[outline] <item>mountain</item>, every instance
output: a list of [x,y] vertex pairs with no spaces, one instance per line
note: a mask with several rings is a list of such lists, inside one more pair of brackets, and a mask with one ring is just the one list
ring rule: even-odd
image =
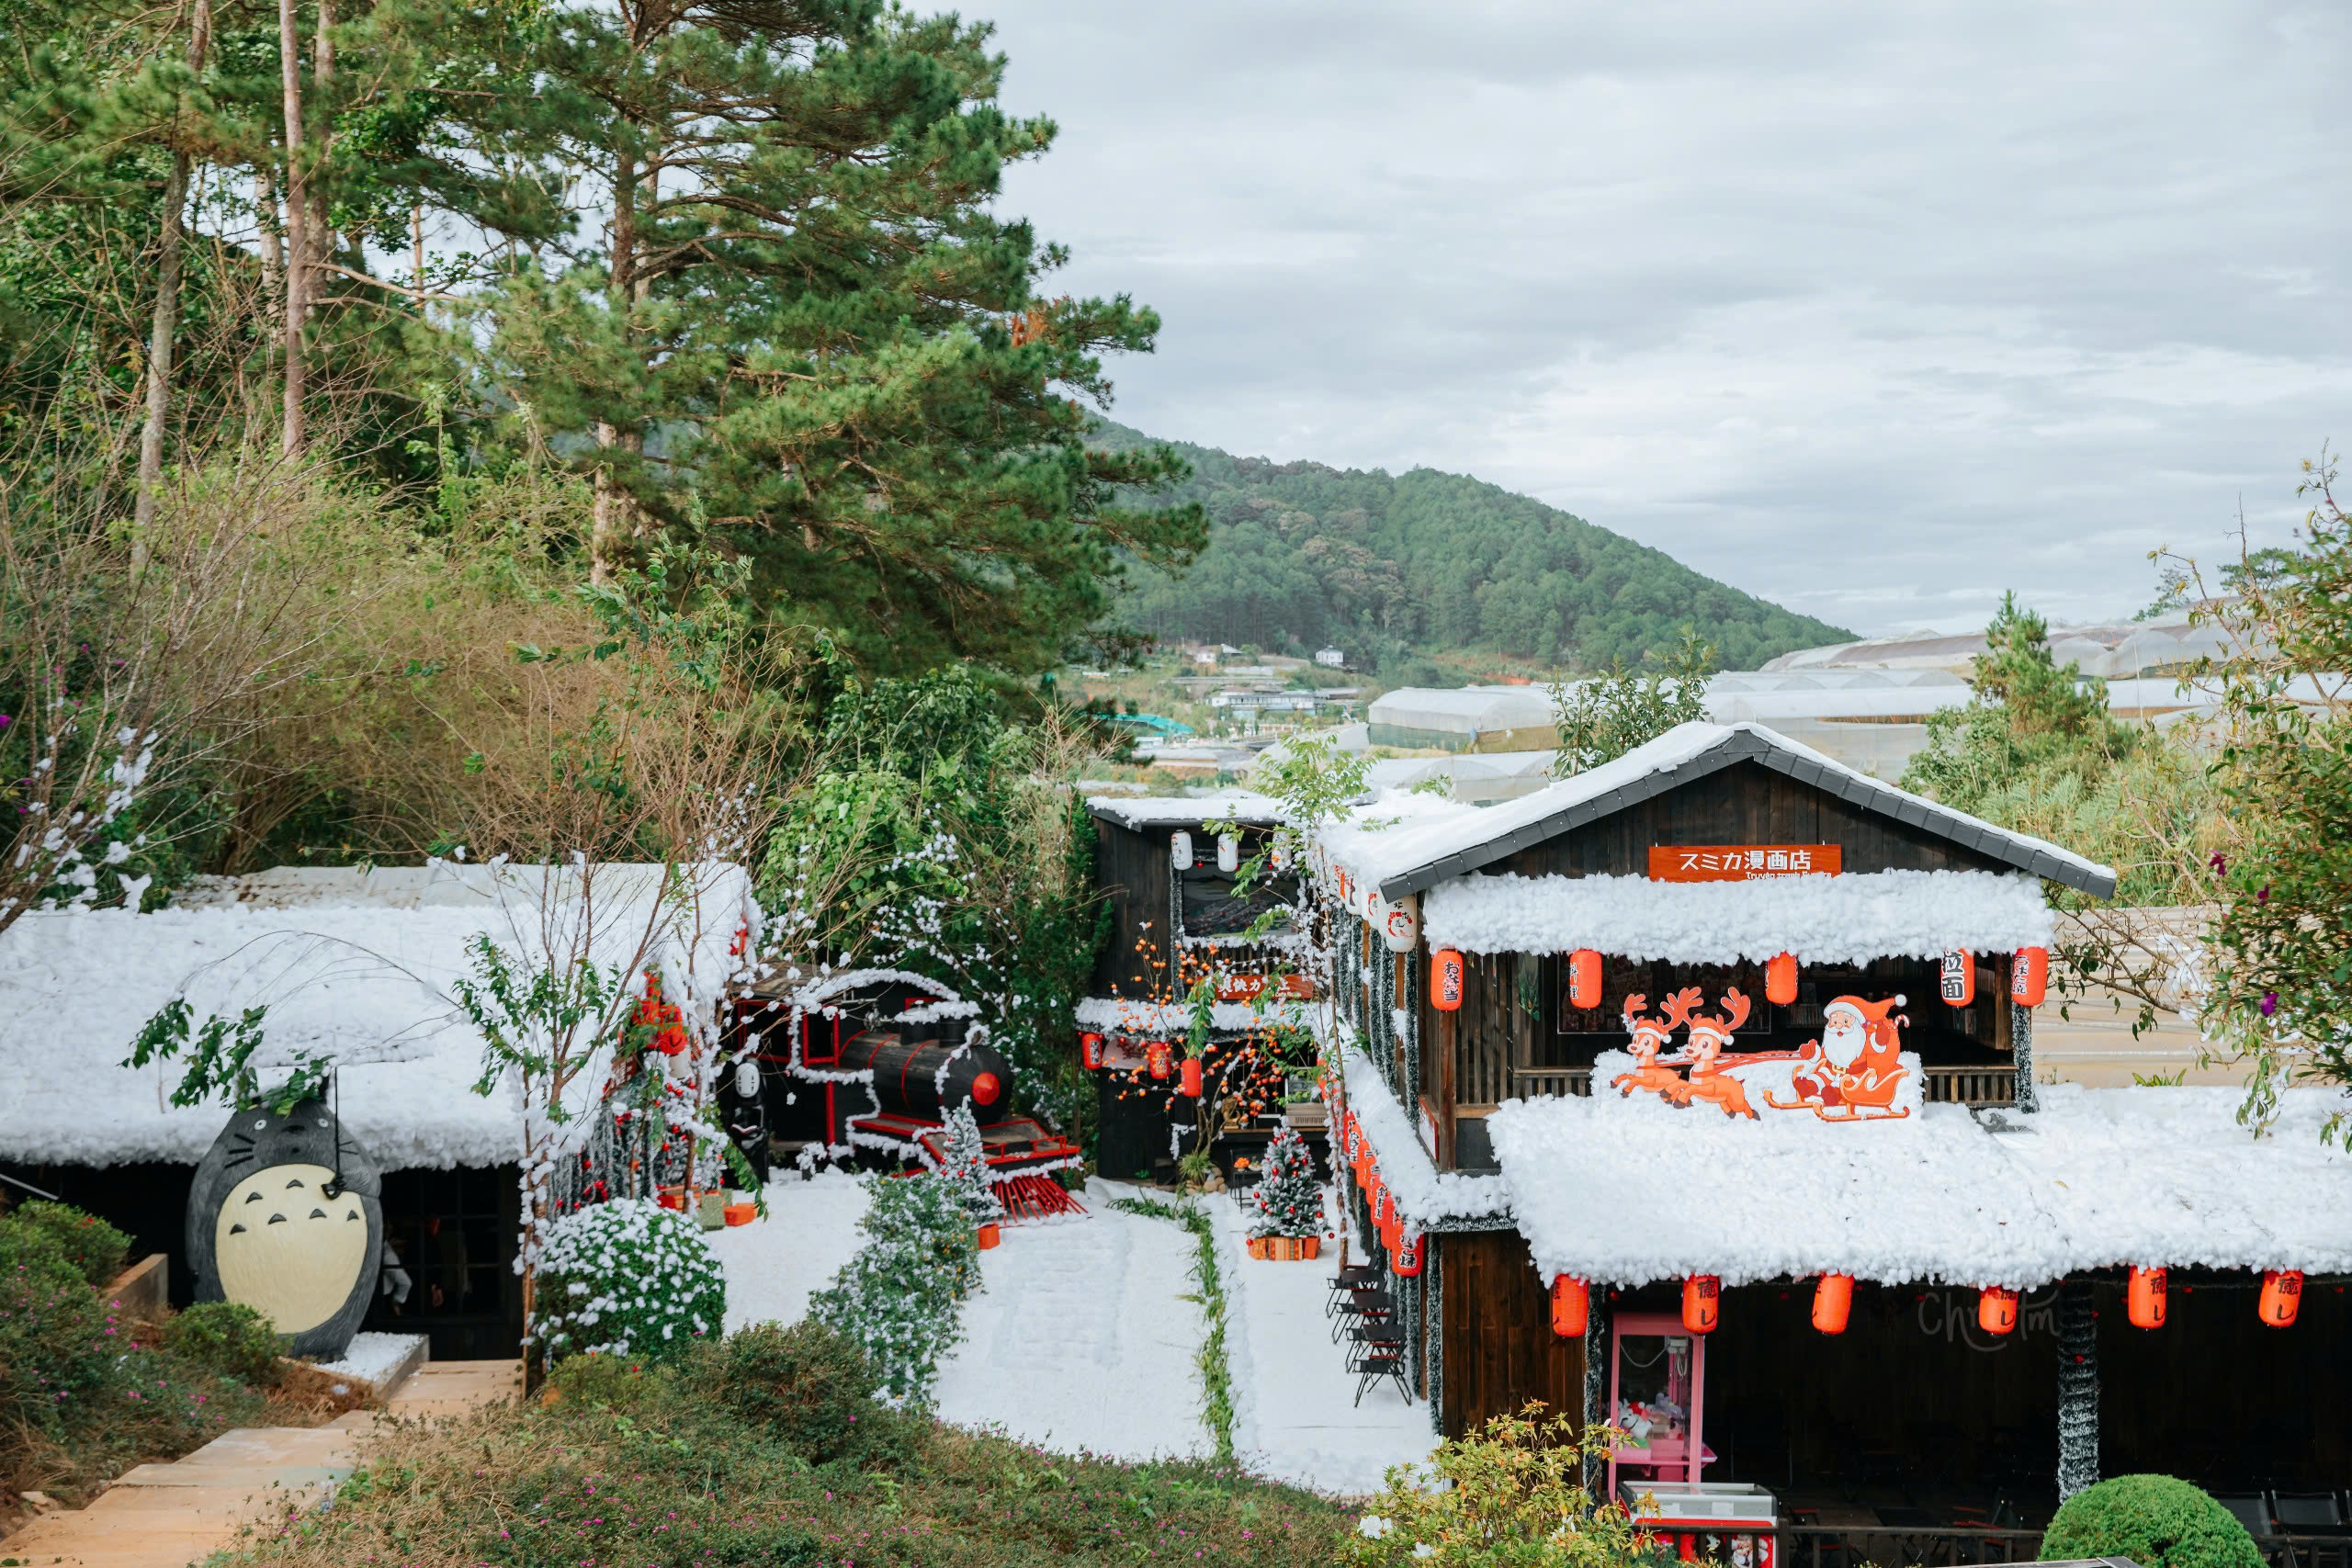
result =
[[[1750,669],[1790,650],[1851,639],[1852,632],[1787,610],[1708,578],[1660,552],[1534,500],[1467,477],[1422,468],[1394,476],[1301,461],[1280,464],[1182,443],[1170,443],[1193,463],[1193,476],[1172,499],[1203,502],[1211,522],[1210,548],[1186,574],[1139,573],[1123,607],[1130,625],[1166,639],[1199,638],[1297,654],[1332,644],[1393,679],[1430,679],[1430,659],[1464,653],[1591,670],[1670,652],[1694,626],[1729,669]],[[1104,421],[1098,439],[1114,450],[1152,442],[1143,434]]]

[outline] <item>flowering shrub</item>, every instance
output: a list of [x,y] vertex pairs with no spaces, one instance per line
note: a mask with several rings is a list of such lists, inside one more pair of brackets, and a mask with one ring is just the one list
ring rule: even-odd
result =
[[24,1242],[37,1247],[45,1242],[55,1247],[90,1287],[104,1289],[122,1269],[130,1240],[125,1233],[96,1216],[66,1204],[38,1201],[25,1201],[9,1212],[3,1223]]
[[831,1285],[811,1299],[810,1314],[857,1344],[879,1379],[878,1395],[896,1406],[928,1406],[940,1359],[960,1336],[960,1303],[979,1285],[975,1228],[954,1183],[934,1175],[875,1180],[873,1199],[860,1227],[863,1239],[858,1253]]
[[549,1363],[578,1353],[660,1358],[723,1332],[725,1299],[723,1272],[698,1226],[683,1214],[643,1201],[620,1201],[585,1207],[550,1224],[539,1266],[530,1341]]

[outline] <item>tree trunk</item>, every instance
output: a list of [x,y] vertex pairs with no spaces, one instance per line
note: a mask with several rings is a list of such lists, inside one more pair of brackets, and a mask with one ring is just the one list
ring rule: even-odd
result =
[[286,160],[286,216],[287,245],[284,296],[284,400],[281,451],[288,457],[299,456],[304,446],[302,328],[306,315],[310,244],[308,235],[309,177],[304,164],[300,48],[296,0],[278,0],[283,98],[283,140]]
[[[183,149],[175,149],[164,195],[157,265],[157,288],[151,325],[145,412],[134,514],[137,530],[132,545],[133,570],[143,570],[149,550],[145,533],[153,521],[160,479],[179,313],[185,212],[191,165],[190,155]],[[207,58],[210,23],[209,0],[198,0],[187,54],[191,72],[201,73]]]
[[[637,170],[633,153],[622,153],[616,169],[608,300],[619,319],[625,342],[635,299],[636,204]],[[629,497],[616,483],[608,468],[599,467],[595,476],[592,512],[591,583],[601,584],[610,581],[615,560],[631,529]],[[611,450],[624,446],[620,431],[610,423],[599,421],[594,431],[599,449]]]
[[320,117],[319,123],[310,129],[307,140],[311,148],[313,173],[309,184],[310,209],[307,228],[310,252],[308,261],[310,280],[305,290],[306,318],[315,310],[326,264],[331,262],[334,238],[329,209],[329,181],[323,176],[334,138],[331,84],[334,72],[334,51],[331,30],[335,22],[334,0],[318,0],[313,39],[312,107]]
[[413,205],[411,219],[414,305],[420,318],[425,314],[426,307],[425,253],[422,210],[422,205]]

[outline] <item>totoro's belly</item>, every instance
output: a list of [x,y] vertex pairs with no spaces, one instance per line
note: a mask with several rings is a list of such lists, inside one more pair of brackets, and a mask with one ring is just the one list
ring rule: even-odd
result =
[[322,1195],[334,1172],[315,1164],[267,1166],[232,1187],[216,1217],[214,1245],[216,1266],[225,1299],[253,1307],[270,1320],[278,1334],[300,1334],[329,1319],[346,1303],[367,1263],[368,1224],[357,1195],[345,1190],[331,1200]]

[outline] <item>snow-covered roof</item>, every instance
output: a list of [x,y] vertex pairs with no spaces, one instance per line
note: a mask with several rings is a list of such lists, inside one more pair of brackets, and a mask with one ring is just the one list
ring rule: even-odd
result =
[[2032,874],[2105,897],[2114,893],[2115,872],[2041,839],[2006,829],[1871,777],[1755,723],[1680,725],[1617,759],[1520,799],[1477,809],[1459,809],[1385,829],[1330,835],[1330,859],[1393,900],[1486,866],[1516,852],[1743,761],[1750,761],[1827,791],[1852,805],[1894,818]]
[[1199,795],[1148,796],[1092,795],[1085,802],[1092,815],[1135,830],[1157,826],[1174,827],[1194,826],[1210,821],[1230,820],[1247,824],[1272,824],[1282,820],[1281,804],[1269,796],[1250,792],[1230,791]]
[[[1073,1009],[1074,1020],[1080,1028],[1098,1032],[1157,1037],[1179,1037],[1189,1029],[1193,1010],[1188,1003],[1091,997],[1079,999]],[[1222,1001],[1212,1004],[1212,1027],[1223,1031],[1251,1031],[1280,1023],[1296,1021],[1305,1005],[1278,1003],[1263,1012],[1252,1003]]]
[[2040,1111],[1973,1114],[1958,1105],[1927,1105],[1909,1120],[1834,1123],[1788,1112],[1741,1121],[1647,1100],[1557,1098],[1504,1102],[1487,1122],[1516,1220],[1540,1272],[1628,1285],[1702,1273],[1737,1283],[1834,1271],[1879,1281],[2032,1288],[2075,1272],[2127,1265],[2339,1272],[2352,1268],[2352,1156],[2322,1141],[2319,1127],[2343,1097],[2326,1090],[2289,1090],[2278,1125],[2258,1141],[2235,1121],[2240,1090],[2183,1087],[2101,1090],[2064,1084],[2039,1087]]
[[1344,1043],[1339,1048],[1347,1105],[1373,1146],[1382,1178],[1405,1222],[1415,1229],[1441,1230],[1450,1222],[1495,1218],[1510,1213],[1510,1191],[1498,1178],[1438,1171],[1411,1119],[1358,1043]]
[[2021,873],[1897,871],[1841,875],[1803,875],[1730,883],[1668,883],[1633,876],[1464,876],[1438,885],[1423,898],[1423,930],[1431,947],[1478,953],[1545,952],[1589,948],[1629,957],[1693,964],[1762,963],[1785,951],[1806,963],[1865,963],[1882,956],[1934,957],[1951,948],[1990,953],[2052,944],[2053,922],[2038,879]]
[[618,964],[637,953],[650,929],[667,998],[692,1010],[712,1004],[744,961],[729,954],[739,928],[759,921],[748,875],[736,866],[687,867],[665,897],[660,866],[601,865],[587,869],[594,891],[582,901],[580,867],[441,865],[384,870],[286,868],[244,878],[203,880],[173,907],[147,915],[117,910],[34,911],[0,934],[0,1014],[16,1021],[0,1042],[0,1148],[17,1160],[99,1166],[135,1161],[196,1162],[229,1115],[219,1104],[178,1110],[167,1103],[184,1068],[177,1062],[125,1069],[135,1034],[173,997],[185,997],[198,1020],[266,1005],[263,1049],[255,1064],[266,1079],[298,1050],[335,1055],[342,1122],[385,1169],[511,1163],[521,1155],[522,1108],[511,1086],[478,1096],[484,1043],[456,1003],[453,982],[470,974],[469,944],[485,934],[522,963],[535,951],[570,952],[576,935],[600,962]]

